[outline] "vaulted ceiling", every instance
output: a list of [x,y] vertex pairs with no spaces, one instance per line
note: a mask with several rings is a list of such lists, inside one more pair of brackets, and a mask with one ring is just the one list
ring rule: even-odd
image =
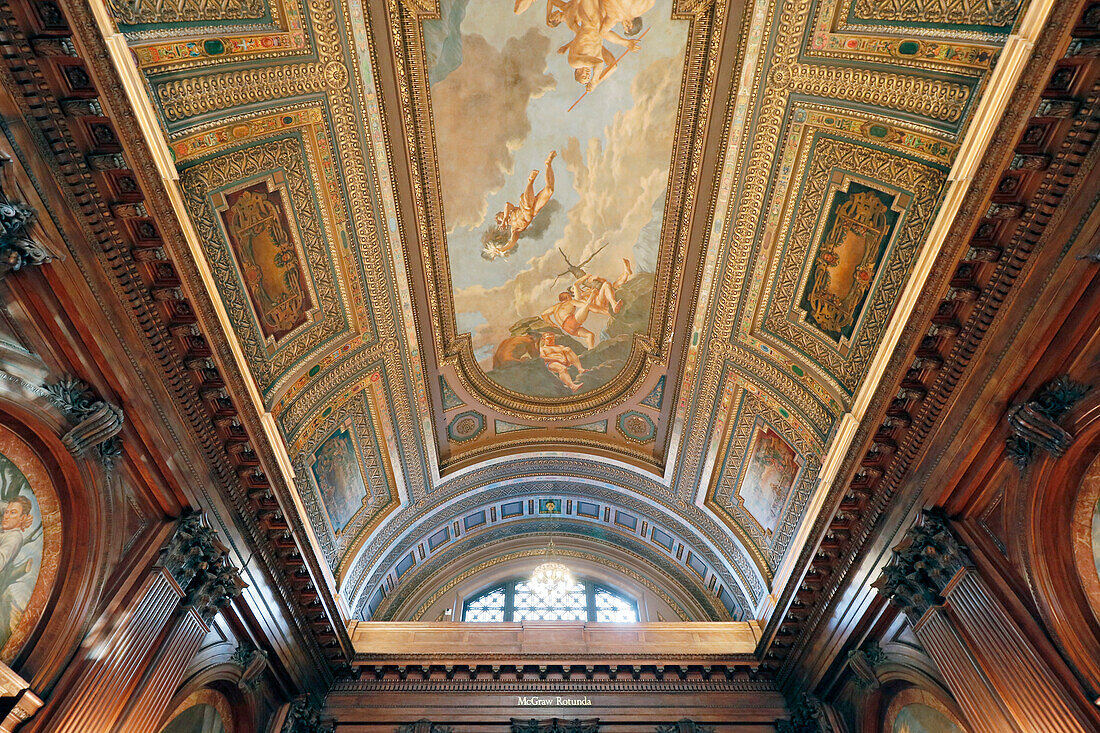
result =
[[[1004,107],[994,65],[1025,10],[1017,0],[798,0],[786,3],[688,0],[552,0],[533,9],[529,0],[173,0],[112,0],[101,22],[164,167],[201,276],[184,287],[210,291],[220,312],[200,327],[224,330],[250,383],[237,397],[259,410],[297,496],[283,498],[306,517],[334,590],[360,619],[390,606],[431,569],[511,535],[557,531],[613,544],[705,596],[715,618],[764,616],[810,524],[895,349],[987,133]],[[914,397],[902,386],[897,410]]]

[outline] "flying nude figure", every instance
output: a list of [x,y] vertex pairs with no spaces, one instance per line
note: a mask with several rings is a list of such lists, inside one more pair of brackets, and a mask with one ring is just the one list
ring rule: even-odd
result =
[[[547,0],[546,13],[546,25],[553,28],[563,23],[574,33],[574,38],[559,48],[557,53],[566,54],[569,65],[573,67],[576,81],[584,86],[587,93],[605,80],[616,69],[619,59],[604,45],[604,41],[627,48],[627,53],[639,49],[639,39],[630,37],[637,36],[642,29],[642,15],[653,7],[655,0]],[[528,9],[534,0],[515,0],[514,12],[519,15]],[[622,34],[613,29],[621,24]]]
[[488,230],[483,237],[483,258],[490,260],[507,256],[515,249],[520,235],[531,223],[538,214],[550,201],[554,193],[554,175],[551,163],[557,152],[552,150],[545,161],[546,173],[546,184],[537,194],[534,189],[534,183],[540,171],[535,170],[530,173],[525,189],[520,196],[518,206],[506,201],[504,211],[498,212],[495,217],[495,225]]

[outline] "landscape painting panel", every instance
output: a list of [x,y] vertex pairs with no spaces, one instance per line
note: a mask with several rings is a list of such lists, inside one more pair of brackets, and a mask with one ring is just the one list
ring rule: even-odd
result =
[[315,452],[311,470],[334,533],[339,534],[362,507],[368,494],[366,483],[359,463],[355,440],[350,427],[346,425],[339,428],[320,445]]
[[743,479],[738,493],[744,508],[761,526],[766,533],[774,533],[782,519],[783,511],[802,464],[802,460],[794,449],[778,433],[765,423],[757,423],[750,446]]
[[490,378],[500,386],[530,397],[565,397],[590,391],[608,383],[623,369],[636,333],[648,331],[688,29],[687,21],[671,21],[671,0],[548,0],[544,5],[525,0],[513,4],[484,0],[441,0],[441,20],[423,22],[452,287],[458,331],[471,333],[475,359]]
[[221,214],[231,247],[242,273],[246,290],[265,340],[278,341],[309,319],[309,312],[314,306],[281,197],[277,192],[270,191],[264,181],[225,194],[226,205]]

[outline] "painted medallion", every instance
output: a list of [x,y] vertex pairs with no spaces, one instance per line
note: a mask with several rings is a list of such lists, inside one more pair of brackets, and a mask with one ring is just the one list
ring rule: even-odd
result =
[[645,0],[517,0],[514,6],[488,0],[441,0],[441,20],[423,23],[457,330],[471,334],[475,358],[488,376],[501,387],[532,397],[563,397],[588,392],[610,382],[625,366],[636,333],[647,332],[686,45],[687,22],[672,21],[669,1]]
[[20,439],[5,429],[0,428],[0,661],[11,664],[46,609],[46,603],[55,579],[60,558],[61,531],[60,514],[55,491],[46,469],[33,451]]

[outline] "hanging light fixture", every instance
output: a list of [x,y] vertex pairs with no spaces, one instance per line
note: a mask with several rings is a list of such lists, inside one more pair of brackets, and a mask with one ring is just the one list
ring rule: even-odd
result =
[[570,591],[573,585],[573,581],[571,573],[567,567],[553,558],[553,543],[551,538],[544,552],[548,557],[546,561],[538,565],[534,570],[529,582],[530,589],[544,602],[551,605],[556,603]]

